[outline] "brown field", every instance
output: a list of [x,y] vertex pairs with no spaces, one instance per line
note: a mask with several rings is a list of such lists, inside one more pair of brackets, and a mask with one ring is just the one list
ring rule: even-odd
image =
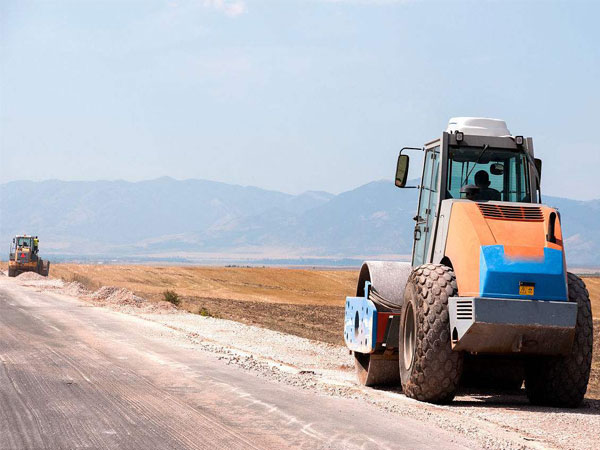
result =
[[216,267],[166,266],[162,267],[137,265],[92,265],[56,264],[51,267],[51,276],[69,280],[75,278],[93,288],[103,285],[112,285],[127,288],[151,300],[162,299],[162,292],[167,289],[175,290],[180,296],[190,297],[301,305],[343,306],[344,296],[354,293],[357,271],[339,270],[312,270],[268,268]]
[[591,302],[593,315],[595,319],[600,319],[600,277],[583,277],[590,295]]
[[[343,304],[346,296],[354,294],[358,270],[310,270],[271,268],[156,266],[132,265],[94,265],[56,264],[51,267],[51,276],[69,281],[77,280],[93,291],[103,285],[124,287],[151,301],[163,300],[163,291],[168,289],[176,292],[182,300],[181,307],[189,311],[260,326],[275,330],[330,343],[343,345]],[[584,277],[591,298],[594,317],[594,354],[592,374],[587,396],[600,399],[600,278]]]
[[341,331],[343,327],[343,303],[346,296],[354,293],[357,271],[283,269],[275,268],[207,267],[120,265],[91,265],[57,264],[51,267],[51,275],[68,281],[77,280],[93,291],[103,285],[111,285],[130,289],[138,295],[153,301],[163,300],[163,291],[168,289],[176,292],[182,300],[181,307],[193,313],[200,313],[253,325],[336,344],[343,344]]
[[592,311],[594,318],[594,347],[592,365],[592,371],[588,388],[587,397],[600,399],[600,277],[583,277],[590,295],[592,306]]

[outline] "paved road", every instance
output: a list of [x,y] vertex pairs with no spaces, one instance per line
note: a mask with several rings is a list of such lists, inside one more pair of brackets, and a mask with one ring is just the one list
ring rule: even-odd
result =
[[76,300],[22,288],[6,278],[0,278],[0,449],[65,449],[88,448],[108,449],[299,448],[474,448],[476,444],[415,420],[393,416],[358,400],[339,399],[264,380],[253,374],[229,365],[187,343],[167,327],[132,316],[90,306]]

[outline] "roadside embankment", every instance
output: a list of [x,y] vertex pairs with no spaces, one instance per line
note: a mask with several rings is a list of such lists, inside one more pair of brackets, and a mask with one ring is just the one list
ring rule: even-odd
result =
[[[400,388],[382,389],[365,388],[355,384],[351,357],[345,347],[228,320],[188,313],[181,310],[160,311],[152,309],[151,302],[135,299],[136,294],[124,288],[100,288],[90,292],[77,282],[39,278],[34,274],[10,279],[4,276],[0,281],[0,289],[13,299],[37,310],[34,319],[47,326],[46,315],[72,314],[83,306],[88,319],[79,326],[82,335],[86,335],[88,326],[98,330],[93,318],[95,309],[98,315],[112,314],[116,321],[128,322],[126,340],[133,341],[139,337],[141,322],[152,323],[142,331],[146,337],[151,335],[157,345],[165,345],[207,353],[228,365],[233,365],[232,370],[243,369],[246,373],[243,378],[256,377],[265,383],[277,382],[324,396],[355,400],[356,414],[360,415],[361,407],[365,402],[396,416],[391,418],[401,423],[405,420],[416,420],[425,425],[440,428],[457,436],[475,440],[478,448],[511,449],[548,448],[571,449],[592,449],[597,447],[597,430],[600,426],[600,400],[587,398],[581,407],[575,410],[531,406],[523,393],[496,391],[461,390],[452,404],[442,406],[423,403],[406,398]],[[171,366],[183,373],[190,373],[183,361]],[[165,358],[158,358],[157,363],[169,365]],[[101,305],[114,311],[97,308],[84,307]],[[63,325],[51,329],[60,332]],[[152,352],[152,358],[158,357]]]
[[[77,296],[88,296],[98,304],[106,303],[122,309],[135,307],[166,312],[173,308],[163,301],[163,292],[168,289],[178,294],[180,300],[179,309],[198,314],[236,321],[331,344],[343,346],[343,304],[345,296],[354,294],[357,270],[316,270],[269,268],[111,265],[53,264],[51,273],[52,283],[63,282],[62,291]],[[595,321],[594,328],[594,354],[587,398],[600,399],[600,277],[583,276],[590,294]],[[32,276],[37,274],[23,274],[18,278]]]

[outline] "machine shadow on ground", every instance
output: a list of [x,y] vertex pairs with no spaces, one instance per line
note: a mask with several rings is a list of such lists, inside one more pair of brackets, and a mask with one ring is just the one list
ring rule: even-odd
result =
[[[572,409],[566,408],[543,406],[538,406],[530,404],[524,389],[520,391],[495,389],[460,388],[452,403],[443,406],[451,408],[455,407],[468,408],[489,408],[530,412],[539,412],[561,414],[565,413],[587,415],[600,415],[600,399],[585,398],[580,407]],[[371,388],[378,391],[402,394],[401,387],[382,386]]]
[[509,409],[521,411],[538,412],[560,414],[568,413],[570,414],[593,415],[600,415],[600,400],[592,399],[584,399],[580,407],[576,408],[566,408],[543,406],[536,406],[530,404],[524,392],[520,394],[493,393],[487,392],[484,394],[471,394],[470,397],[475,397],[477,400],[463,399],[459,398],[454,400],[451,405],[470,408],[475,408],[479,407]]

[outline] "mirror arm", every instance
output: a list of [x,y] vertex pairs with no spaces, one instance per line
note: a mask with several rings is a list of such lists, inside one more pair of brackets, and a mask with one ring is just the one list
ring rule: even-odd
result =
[[411,150],[420,151],[424,151],[424,147],[416,148],[418,147],[404,147],[400,149],[400,153],[401,155],[404,150]]

